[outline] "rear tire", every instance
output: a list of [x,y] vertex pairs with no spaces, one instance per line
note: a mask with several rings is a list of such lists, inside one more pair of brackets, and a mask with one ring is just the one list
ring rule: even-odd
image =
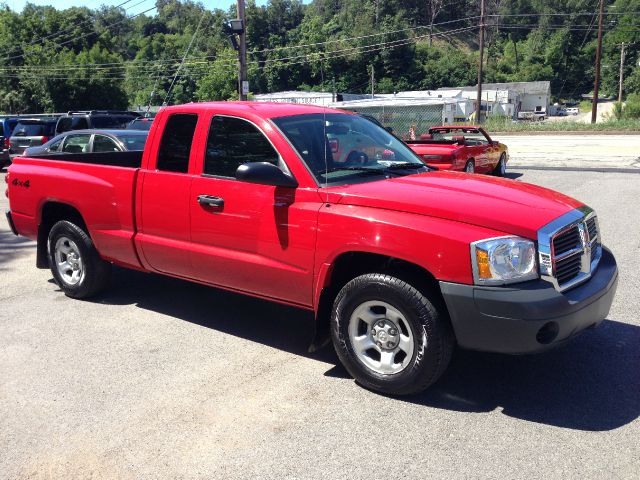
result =
[[404,281],[386,274],[366,274],[353,279],[344,286],[335,299],[331,317],[331,331],[334,347],[343,365],[358,383],[369,389],[386,394],[401,395],[416,393],[424,390],[438,380],[448,366],[455,343],[445,306],[437,307],[439,303]]
[[65,294],[72,298],[81,299],[88,298],[95,295],[106,288],[109,282],[111,273],[111,264],[101,259],[89,235],[80,227],[69,221],[63,220],[55,223],[49,234],[48,241],[48,251],[50,268],[56,282]]

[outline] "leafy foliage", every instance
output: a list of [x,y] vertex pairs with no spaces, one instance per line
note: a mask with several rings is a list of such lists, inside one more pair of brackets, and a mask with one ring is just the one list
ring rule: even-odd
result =
[[[73,7],[62,10],[29,4],[19,13],[0,6],[0,111],[17,112],[61,111],[84,108],[124,108],[128,106],[237,98],[237,57],[222,29],[226,19],[235,17],[235,11],[211,10],[191,0],[156,0],[156,14],[134,15],[122,8],[106,7],[95,9]],[[303,4],[301,0],[271,0],[264,6],[248,0],[246,10],[250,84],[253,93],[301,89],[322,90],[361,93],[370,91],[373,69],[376,92],[472,85],[476,83],[478,2],[474,0],[445,1],[435,0],[316,0]],[[559,99],[574,99],[592,90],[598,0],[487,0],[485,82],[551,80],[553,94]],[[637,25],[640,0],[606,1],[608,11],[618,15],[606,15],[602,68],[602,94],[617,95],[621,42],[627,44],[623,86],[629,98],[621,116],[634,112],[634,94],[640,94],[640,29]],[[183,64],[179,66],[200,20],[202,26]]]

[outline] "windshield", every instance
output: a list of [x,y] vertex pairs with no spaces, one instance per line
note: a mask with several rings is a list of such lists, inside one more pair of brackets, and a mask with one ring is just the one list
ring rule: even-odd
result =
[[145,142],[146,144],[147,135],[135,134],[117,134],[118,139],[123,143],[128,151],[144,150]]
[[405,144],[385,130],[368,120],[355,115],[335,113],[322,114],[316,113],[276,118],[272,120],[288,139],[319,183],[326,186],[359,181],[375,180],[393,175],[405,175],[428,169],[425,165]]
[[430,132],[434,140],[446,140],[453,141],[463,137],[466,145],[478,145],[487,144],[488,140],[482,132],[477,129],[467,128],[451,128],[447,129],[432,129]]

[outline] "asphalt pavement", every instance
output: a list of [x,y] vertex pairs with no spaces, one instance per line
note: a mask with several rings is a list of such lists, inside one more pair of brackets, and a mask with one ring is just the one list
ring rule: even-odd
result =
[[[92,301],[70,300],[59,291],[48,271],[36,270],[34,243],[12,235],[0,219],[0,478],[187,479],[306,478],[310,479],[447,478],[639,478],[640,467],[640,176],[624,173],[512,170],[509,177],[555,189],[588,203],[597,210],[604,242],[612,249],[620,265],[619,289],[608,319],[597,329],[589,330],[564,347],[539,355],[517,357],[458,351],[448,372],[436,386],[421,395],[398,399],[367,392],[347,376],[331,349],[308,355],[312,318],[306,312],[169,278],[118,269],[109,292]],[[0,210],[7,209],[6,197],[0,196]]]
[[510,158],[509,165],[513,168],[559,168],[579,170],[590,169],[618,169],[623,168],[640,173],[640,135],[595,135],[591,134],[577,135],[514,135],[496,136],[495,139],[506,144],[509,150]]

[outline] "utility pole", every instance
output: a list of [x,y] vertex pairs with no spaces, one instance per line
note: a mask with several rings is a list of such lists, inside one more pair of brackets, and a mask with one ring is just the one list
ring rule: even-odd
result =
[[626,43],[622,42],[621,47],[620,62],[619,79],[619,83],[618,102],[622,102],[623,94],[623,85],[624,73],[625,51],[625,44]]
[[337,100],[336,84],[335,80],[335,76],[333,76],[332,79],[332,102],[336,102]]
[[245,6],[245,0],[237,0],[237,13],[238,17],[242,22],[243,29],[239,36],[239,67],[238,82],[239,98],[242,102],[247,99],[248,88],[247,75],[246,44],[246,29]]
[[479,45],[479,53],[478,76],[477,94],[476,115],[476,123],[479,124],[481,123],[481,112],[482,90],[482,80],[483,62],[484,40],[484,20],[485,4],[485,0],[481,0],[480,7],[480,18]]
[[374,71],[374,67],[372,63],[371,68],[371,97],[373,100],[374,96],[375,76]]
[[592,105],[592,112],[591,123],[595,124],[597,120],[597,107],[599,91],[600,79],[601,61],[602,43],[603,21],[604,0],[599,0],[599,7],[598,32],[597,43],[595,73],[595,78]]

